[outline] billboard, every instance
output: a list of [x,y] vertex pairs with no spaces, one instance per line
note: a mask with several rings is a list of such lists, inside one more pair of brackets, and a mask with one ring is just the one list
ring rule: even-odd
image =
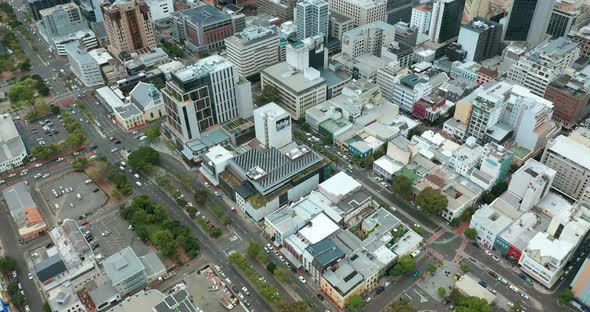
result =
[[287,116],[276,121],[276,131],[278,132],[288,127],[290,127],[291,124],[290,115]]

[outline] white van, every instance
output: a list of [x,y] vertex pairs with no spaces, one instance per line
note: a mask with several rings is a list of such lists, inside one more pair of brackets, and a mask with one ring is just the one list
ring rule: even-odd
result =
[[86,181],[83,183],[88,184],[92,183],[92,180],[90,179],[86,180],[84,180]]
[[144,135],[140,137],[139,140],[141,142],[146,141],[148,139],[147,136]]
[[82,200],[82,197],[80,193],[77,193],[76,195],[78,199],[78,200]]

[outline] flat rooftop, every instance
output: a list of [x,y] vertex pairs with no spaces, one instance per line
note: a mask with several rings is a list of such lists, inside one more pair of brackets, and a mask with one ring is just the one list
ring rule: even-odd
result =
[[197,7],[193,8],[184,10],[176,11],[175,14],[182,15],[188,17],[190,21],[198,25],[202,26],[209,25],[223,21],[231,19],[230,15],[210,5],[204,5]]
[[308,68],[309,72],[318,72],[316,76],[314,73],[307,75],[303,71],[297,70],[291,66],[286,62],[282,62],[266,68],[261,71],[261,75],[268,77],[273,80],[273,82],[280,85],[285,89],[289,90],[294,93],[299,94],[304,93],[312,89],[326,84],[325,80],[318,71],[313,68]]

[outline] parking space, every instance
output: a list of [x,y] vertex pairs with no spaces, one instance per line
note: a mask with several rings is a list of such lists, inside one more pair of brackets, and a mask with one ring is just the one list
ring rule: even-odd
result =
[[[195,305],[199,307],[205,311],[209,311],[213,312],[218,311],[220,312],[229,310],[234,311],[246,311],[241,305],[238,293],[229,289],[232,286],[237,287],[236,291],[241,289],[235,285],[226,285],[227,282],[212,268],[208,266],[203,269],[190,275],[184,279],[187,287],[187,291],[192,295]],[[248,296],[242,293],[242,297],[248,301]]]
[[127,222],[119,216],[119,211],[117,206],[110,210],[89,216],[83,221],[84,227],[84,231],[89,231],[92,235],[91,245],[95,248],[95,253],[100,254],[104,257],[110,256],[126,247],[131,246],[138,256],[143,256],[149,252],[148,247],[140,240],[136,236],[134,231],[130,230]]
[[72,172],[57,176],[51,176],[43,181],[39,187],[41,194],[54,214],[60,221],[68,218],[77,220],[81,215],[87,215],[93,213],[107,202],[108,198],[104,192],[94,183],[84,183],[90,179],[85,173],[79,172]]
[[35,147],[45,144],[50,144],[62,141],[64,141],[67,136],[67,132],[63,126],[61,119],[57,115],[53,115],[34,122],[29,122],[22,120],[14,122],[21,136],[26,147],[29,152]]

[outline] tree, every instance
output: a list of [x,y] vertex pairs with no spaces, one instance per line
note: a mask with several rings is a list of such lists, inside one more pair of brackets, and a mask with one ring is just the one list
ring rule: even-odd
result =
[[431,273],[435,273],[437,269],[437,266],[433,264],[430,264],[428,267],[428,271]]
[[393,177],[392,182],[391,191],[396,194],[405,199],[405,200],[409,200],[409,199],[411,195],[412,185],[412,181],[407,177],[403,175],[397,175]]
[[134,170],[145,173],[150,171],[152,166],[159,164],[160,158],[159,152],[152,148],[147,146],[143,146],[129,154],[128,159],[129,164]]
[[473,240],[477,238],[477,231],[473,228],[469,228],[465,230],[464,234],[468,239]]
[[405,255],[400,258],[398,263],[391,269],[388,272],[389,275],[398,276],[412,271],[415,270],[416,266],[416,260],[412,257],[408,255]]
[[492,310],[490,306],[485,299],[473,296],[466,296],[462,294],[455,288],[454,288],[448,298],[453,302],[455,306],[455,310],[463,312],[491,312]]
[[145,136],[149,137],[147,138],[153,141],[160,137],[161,133],[161,128],[160,124],[156,123],[148,127],[144,132]]
[[439,287],[437,290],[438,295],[441,297],[445,297],[446,295],[446,289],[442,287]]
[[263,105],[267,104],[271,102],[279,103],[280,101],[280,96],[278,90],[272,85],[265,85],[262,90],[261,93],[256,96],[255,101],[257,105]]
[[86,137],[80,130],[70,133],[66,139],[66,144],[71,147],[75,147],[80,146],[86,143],[87,142],[87,138]]
[[471,270],[469,265],[465,264],[461,264],[460,267],[461,270],[465,273],[471,272],[469,271]]
[[277,267],[275,263],[273,262],[269,262],[266,266],[266,268],[269,272],[274,273],[274,271],[276,268]]
[[81,171],[85,169],[88,164],[88,159],[84,157],[76,159],[72,164],[72,167],[77,171]]
[[0,257],[0,271],[4,273],[12,272],[12,271],[16,270],[16,260],[12,258],[8,257]]
[[523,306],[521,301],[516,301],[512,307],[511,306],[510,312],[520,312],[524,311]]
[[278,280],[282,282],[286,282],[288,279],[289,274],[288,271],[281,267],[279,267],[274,270],[273,274]]
[[569,304],[573,298],[573,293],[571,289],[569,288],[565,288],[567,289],[563,289],[559,294],[559,299],[561,304]]
[[355,295],[350,297],[346,307],[347,307],[347,310],[351,312],[356,312],[361,310],[365,303],[363,297],[362,297],[359,295]]
[[200,189],[196,191],[194,195],[195,202],[198,204],[203,205],[206,203],[208,196],[208,195],[207,191],[203,189]]
[[398,300],[393,302],[387,309],[386,311],[389,312],[417,312],[417,308],[411,304],[405,299],[403,297]]
[[298,301],[293,303],[281,302],[279,305],[279,312],[308,312],[309,310],[308,303],[304,301]]
[[253,241],[250,241],[248,246],[247,249],[247,254],[252,257],[257,258],[261,258],[259,257],[264,256],[264,252],[262,247],[257,243]]
[[441,192],[430,187],[427,187],[418,194],[416,198],[416,204],[424,210],[427,214],[432,215],[439,215],[443,210],[447,208],[448,203],[448,199]]

